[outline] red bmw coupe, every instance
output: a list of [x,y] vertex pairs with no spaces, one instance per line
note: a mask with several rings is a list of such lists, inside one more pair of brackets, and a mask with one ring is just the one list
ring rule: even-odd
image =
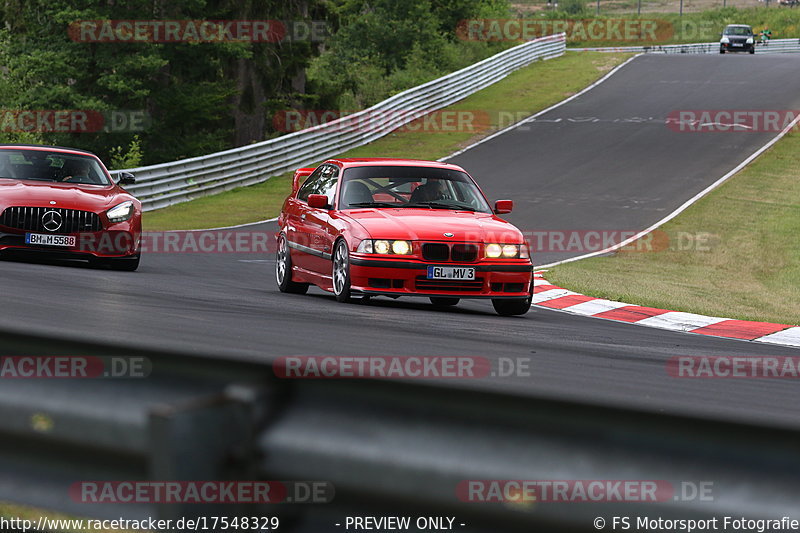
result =
[[518,229],[496,215],[511,212],[513,204],[511,200],[498,200],[492,209],[482,192],[466,171],[455,165],[438,162],[390,159],[333,159],[317,167],[300,169],[294,174],[293,191],[285,202],[280,216],[276,264],[277,283],[282,292],[305,293],[311,283],[332,292],[341,303],[355,296],[425,296],[438,306],[454,306],[462,298],[488,298],[500,315],[523,315],[530,309],[532,290],[532,265],[529,246]]
[[120,184],[115,183],[99,158],[90,152],[68,148],[31,145],[0,145],[0,253],[16,252],[45,254],[60,258],[86,259],[95,264],[105,264],[116,270],[134,271],[140,263],[141,203],[120,186],[135,181],[131,174],[121,173]]

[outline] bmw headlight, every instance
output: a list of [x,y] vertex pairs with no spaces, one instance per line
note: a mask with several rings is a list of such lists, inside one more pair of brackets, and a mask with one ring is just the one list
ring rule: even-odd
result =
[[133,216],[134,210],[134,206],[132,201],[126,201],[108,210],[106,214],[110,222],[116,223],[128,220]]
[[746,44],[753,44],[754,41],[752,37],[748,37],[746,41]]
[[491,258],[499,258],[502,254],[502,247],[498,244],[492,243],[486,245],[485,250],[486,257]]
[[730,42],[728,37],[722,37],[720,41],[721,44],[728,44]]
[[370,239],[364,239],[355,250],[359,253],[387,255],[408,255],[412,253],[411,241],[401,240],[394,240],[380,239],[376,240]]
[[501,258],[511,259],[524,258],[529,258],[530,256],[527,245],[490,243],[485,245],[485,256],[490,259]]
[[404,240],[397,240],[392,242],[392,253],[400,255],[408,255],[411,251],[411,247],[409,242]]

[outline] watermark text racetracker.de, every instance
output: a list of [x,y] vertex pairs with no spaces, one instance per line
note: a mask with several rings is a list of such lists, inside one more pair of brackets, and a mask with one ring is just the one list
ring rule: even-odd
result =
[[523,19],[470,19],[459,21],[455,34],[462,40],[475,41],[525,41],[556,34],[565,33],[567,41],[594,41],[659,42],[673,36],[675,32],[672,24],[667,20],[634,18],[628,19],[608,19],[602,18],[580,19],[540,19],[527,18]]
[[121,109],[100,111],[96,110],[86,110],[64,109],[59,110],[31,109],[22,110],[16,109],[0,109],[0,131],[8,133],[49,133],[96,133],[100,132],[109,133],[136,132],[144,131],[150,127],[152,120],[148,112],[144,110],[127,110]]
[[227,43],[231,42],[248,43],[273,43],[306,41],[315,42],[323,42],[329,37],[330,33],[327,21],[319,20],[182,20],[77,20],[68,25],[68,36],[75,42],[110,43]]
[[146,378],[152,373],[152,363],[148,358],[137,356],[93,356],[51,355],[49,356],[0,356],[0,379],[107,379]]
[[[637,236],[640,232],[635,230],[593,229],[584,230],[574,229],[566,230],[554,229],[552,230],[523,230],[523,235],[530,244],[533,254],[547,252],[593,253],[605,250]],[[617,249],[622,252],[645,252],[680,251],[709,252],[719,243],[718,235],[708,232],[699,231],[695,232],[654,230]]]
[[504,378],[517,377],[531,377],[530,357],[499,357],[490,359],[482,356],[284,356],[277,359],[273,365],[275,376],[284,379],[480,379],[494,377]]
[[791,126],[795,131],[799,129],[797,120],[800,115],[800,110],[791,110],[761,109],[757,110],[735,109],[692,109],[688,110],[674,110],[669,113],[666,120],[666,125],[670,130],[681,133],[760,133],[765,132],[778,133]]
[[433,134],[458,132],[477,133],[485,132],[495,123],[500,123],[501,119],[509,120],[503,114],[494,115],[485,110],[462,110],[410,109],[350,111],[344,110],[302,110],[288,109],[276,112],[272,118],[272,127],[277,131],[287,133],[325,125],[326,131],[363,132],[385,131],[427,133]]
[[[216,254],[273,254],[277,250],[275,232],[257,231],[208,230],[200,231],[171,231],[143,232],[140,237],[138,249],[143,253],[191,254],[195,253]],[[136,247],[131,234],[123,231],[108,231],[100,233],[81,233],[76,243],[81,251],[109,255],[124,254]]]
[[130,503],[159,504],[226,504],[329,503],[335,498],[335,486],[327,481],[226,481],[214,480],[192,481],[164,480],[160,481],[119,480],[117,481],[81,481],[73,483],[69,488],[69,496],[75,502],[85,504],[111,504]]
[[495,503],[518,504],[535,503],[645,502],[650,503],[684,501],[714,501],[713,493],[714,483],[710,481],[684,481],[674,482],[666,480],[632,479],[581,479],[497,480],[484,479],[480,480],[464,480],[456,486],[456,496],[460,501],[472,503]]
[[666,366],[668,375],[677,378],[700,379],[745,379],[762,378],[785,379],[800,379],[800,357],[794,356],[674,356],[669,359]]

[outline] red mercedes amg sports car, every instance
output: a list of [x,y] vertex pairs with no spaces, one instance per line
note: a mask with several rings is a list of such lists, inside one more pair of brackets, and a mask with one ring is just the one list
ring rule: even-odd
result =
[[518,229],[496,215],[511,212],[513,204],[511,200],[498,200],[493,209],[472,178],[459,166],[439,162],[389,159],[334,159],[314,168],[300,169],[295,173],[292,192],[285,202],[280,216],[276,264],[277,283],[282,292],[305,293],[311,283],[332,292],[341,303],[355,296],[427,296],[435,306],[456,305],[461,298],[488,298],[500,315],[522,315],[530,309],[532,289],[532,265],[529,246]]
[[141,203],[119,185],[135,182],[133,176],[127,173],[120,174],[120,184],[115,183],[105,166],[95,154],[81,150],[49,146],[25,145],[0,145],[0,253],[16,252],[46,254],[59,258],[87,259],[96,264],[107,265],[114,269],[132,271],[138,269],[140,258],[141,220]]

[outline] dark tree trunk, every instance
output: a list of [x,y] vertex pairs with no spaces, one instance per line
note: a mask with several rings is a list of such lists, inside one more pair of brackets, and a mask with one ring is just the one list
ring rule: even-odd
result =
[[235,130],[234,137],[234,146],[241,146],[263,140],[265,131],[265,110],[264,105],[266,98],[264,86],[261,82],[261,77],[256,70],[256,66],[252,60],[238,59],[235,72],[237,93],[234,97],[233,113]]

